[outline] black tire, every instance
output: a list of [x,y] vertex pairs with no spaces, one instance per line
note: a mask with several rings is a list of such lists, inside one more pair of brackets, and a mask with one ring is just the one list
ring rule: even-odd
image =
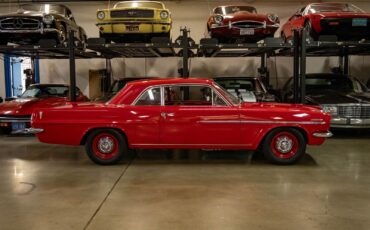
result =
[[10,127],[2,127],[1,129],[1,133],[7,135],[8,135],[12,132],[12,128]]
[[312,27],[312,25],[310,21],[308,20],[307,20],[304,25],[304,29],[306,32],[306,34],[307,38],[311,39],[315,41],[319,38],[318,37],[316,33]]
[[57,44],[62,44],[66,42],[67,42],[67,36],[66,27],[65,29],[64,25],[61,24],[58,29],[57,40]]
[[[85,146],[86,152],[88,156],[94,163],[102,165],[110,165],[117,164],[128,151],[126,139],[121,133],[116,130],[112,129],[98,129],[91,132],[87,138]],[[101,141],[106,141],[105,143],[101,143]],[[108,145],[112,143],[114,145]]]
[[293,164],[301,159],[305,153],[306,147],[306,140],[302,133],[296,129],[292,128],[277,128],[268,133],[264,140],[262,144],[262,151],[266,159],[270,162],[274,164],[284,165]]

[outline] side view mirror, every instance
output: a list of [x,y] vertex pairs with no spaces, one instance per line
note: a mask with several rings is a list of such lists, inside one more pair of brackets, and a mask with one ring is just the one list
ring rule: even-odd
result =
[[3,98],[1,96],[0,98],[0,103],[4,102],[3,101]]

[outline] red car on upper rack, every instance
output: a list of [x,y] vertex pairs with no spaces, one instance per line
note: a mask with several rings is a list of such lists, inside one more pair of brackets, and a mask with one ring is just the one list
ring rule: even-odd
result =
[[[27,127],[30,127],[31,113],[37,108],[44,108],[54,106],[62,105],[66,103],[68,99],[69,87],[68,85],[58,84],[34,84],[27,88],[27,90],[18,98],[11,101],[5,102],[0,104],[0,128],[3,134],[8,134],[12,132],[12,131],[16,132],[22,130]],[[87,101],[88,99],[85,95],[84,96],[77,87],[77,101]]]
[[129,82],[116,96],[106,103],[69,103],[63,106],[39,109],[32,114],[32,127],[29,132],[36,133],[39,140],[46,143],[72,145],[85,145],[86,151],[91,160],[99,164],[116,164],[129,149],[145,148],[194,149],[247,149],[254,150],[261,149],[267,159],[274,163],[283,164],[289,164],[297,162],[305,153],[306,144],[319,145],[325,141],[325,137],[330,137],[329,127],[330,123],[330,115],[324,112],[317,106],[296,105],[272,103],[246,103],[242,102],[211,80],[190,78],[186,79],[175,79],[147,80]]
[[242,5],[230,5],[228,6],[219,6],[214,9],[212,14],[209,18],[207,24],[207,30],[212,38],[217,38],[221,42],[236,42],[234,41],[254,42],[269,37],[273,37],[275,32],[279,27],[279,19],[277,15],[273,14],[258,14],[255,7]]
[[332,3],[326,2],[324,3],[312,3],[300,9],[282,26],[281,37],[286,40],[292,39],[294,29],[305,29],[308,35],[314,40],[318,40],[320,35],[334,35],[340,40],[359,40],[363,39],[370,40],[370,13],[365,12],[353,4],[345,3]]

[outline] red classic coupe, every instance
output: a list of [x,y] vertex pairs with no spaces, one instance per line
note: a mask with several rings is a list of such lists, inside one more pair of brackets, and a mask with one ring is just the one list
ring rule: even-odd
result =
[[[11,133],[12,131],[16,132],[19,131],[24,130],[24,128],[30,127],[31,113],[37,108],[44,108],[53,106],[62,105],[66,103],[69,90],[69,86],[61,84],[34,84],[29,87],[21,96],[21,97],[11,101],[5,102],[0,104],[0,126],[2,133],[7,134]],[[81,93],[79,89],[77,89],[77,101],[86,101],[89,99]]]
[[330,3],[327,2],[323,3],[313,3],[302,8],[298,11],[282,26],[281,37],[286,40],[292,39],[294,29],[300,29],[304,28],[309,36],[315,40],[317,40],[320,35],[335,35],[340,40],[353,40],[370,39],[370,14],[363,11],[359,8],[352,4],[346,3]]
[[254,150],[261,149],[267,159],[274,163],[281,164],[291,164],[296,162],[305,154],[306,144],[319,145],[323,143],[326,137],[330,137],[329,127],[330,123],[330,115],[323,112],[320,108],[311,106],[270,103],[243,103],[211,80],[201,79],[178,79],[149,80],[134,81],[129,83],[114,97],[108,103],[69,103],[63,106],[39,109],[32,114],[32,127],[29,132],[35,133],[41,142],[56,144],[75,145],[85,145],[87,154],[94,163],[106,165],[117,163],[128,149],[176,148],[191,149],[247,149]]
[[275,32],[279,27],[279,18],[274,14],[258,14],[256,8],[249,6],[242,6],[233,5],[229,6],[221,6],[217,7],[213,10],[213,14],[208,18],[207,27],[209,33],[212,38],[217,38],[221,42],[232,42],[239,41],[254,42],[269,37],[273,37]]

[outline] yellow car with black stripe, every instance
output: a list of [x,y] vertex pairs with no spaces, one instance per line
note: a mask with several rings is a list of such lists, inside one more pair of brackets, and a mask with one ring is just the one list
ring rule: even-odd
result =
[[100,37],[105,39],[109,44],[111,41],[118,42],[136,42],[149,41],[153,37],[166,37],[170,38],[170,34],[172,23],[170,12],[162,2],[152,1],[123,1],[117,3],[110,9],[97,10],[98,27],[100,32]]

